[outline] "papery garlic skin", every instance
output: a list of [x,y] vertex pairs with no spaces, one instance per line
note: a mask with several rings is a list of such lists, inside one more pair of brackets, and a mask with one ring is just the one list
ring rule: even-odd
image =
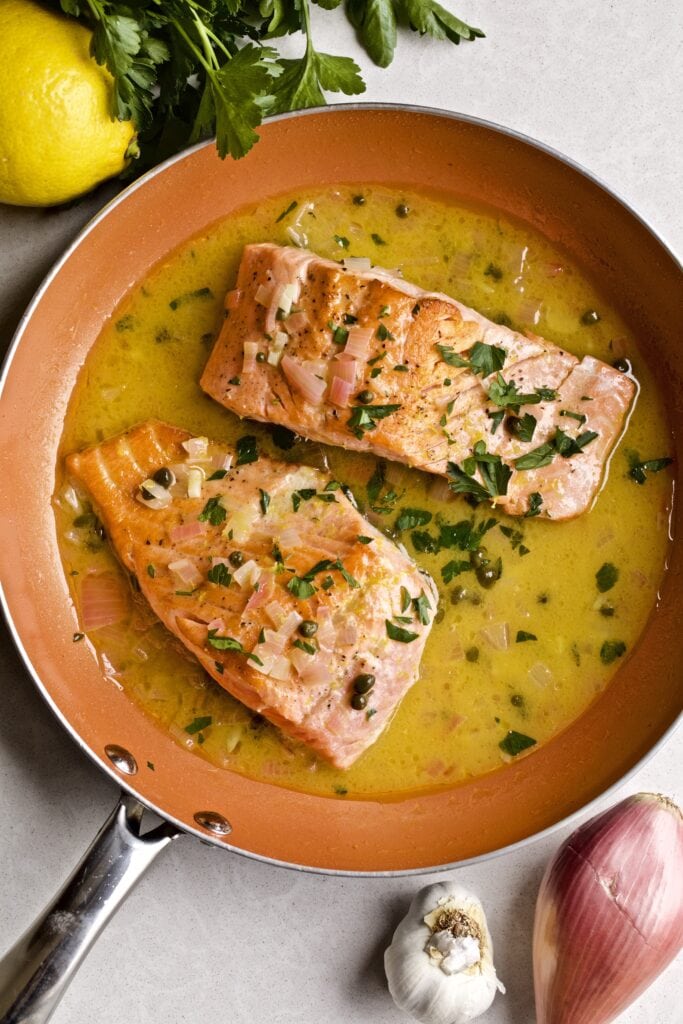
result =
[[[492,959],[492,944],[483,909],[479,899],[461,886],[446,882],[428,886],[417,893],[405,918],[401,921],[385,954],[385,969],[391,994],[398,1007],[409,1013],[423,1024],[466,1024],[486,1011],[493,1001],[497,990],[505,991],[503,985],[498,981]],[[439,928],[437,922],[445,916],[459,916],[464,922],[463,934],[455,935],[451,930]]]
[[672,801],[650,794],[639,794],[624,801],[583,825],[562,845],[548,867],[538,895],[534,929],[534,974],[537,1024],[608,1024],[639,996],[676,955],[683,944],[683,817]]

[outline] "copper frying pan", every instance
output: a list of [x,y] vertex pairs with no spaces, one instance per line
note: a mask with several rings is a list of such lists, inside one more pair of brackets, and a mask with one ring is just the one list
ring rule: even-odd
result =
[[[501,128],[458,115],[407,107],[353,105],[273,118],[264,128],[261,141],[243,162],[219,162],[210,143],[190,150],[150,173],[125,191],[88,226],[46,279],[20,326],[6,363],[0,409],[0,564],[5,612],[28,669],[49,705],[82,748],[128,793],[55,903],[0,964],[0,1023],[43,1022],[49,1017],[65,985],[101,927],[157,853],[181,830],[252,857],[319,871],[377,873],[425,870],[491,854],[546,831],[606,791],[658,744],[675,721],[681,707],[683,636],[677,625],[681,601],[682,548],[675,547],[659,605],[641,641],[606,692],[569,729],[528,758],[450,790],[388,802],[331,799],[297,793],[216,770],[178,746],[119,691],[104,684],[88,648],[71,642],[76,622],[60,566],[50,502],[58,443],[66,405],[79,369],[102,324],[134,282],[169,251],[231,211],[267,195],[347,180],[433,188],[464,201],[484,202],[533,225],[570,252],[596,278],[630,324],[666,395],[672,424],[683,413],[683,385],[677,327],[681,267],[651,230],[605,187],[555,153]],[[156,810],[166,821],[144,837],[139,836],[143,806]],[[148,760],[155,763],[155,773],[142,770]],[[45,623],[50,623],[50,643],[45,644]]]

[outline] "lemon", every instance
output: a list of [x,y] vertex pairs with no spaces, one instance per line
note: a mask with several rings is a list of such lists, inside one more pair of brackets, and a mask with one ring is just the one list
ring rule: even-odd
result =
[[108,71],[96,63],[89,53],[91,32],[77,22],[28,0],[0,0],[0,202],[23,206],[49,206],[81,195],[102,181],[122,171],[126,164],[126,152],[135,134],[134,124],[111,119],[112,78]]

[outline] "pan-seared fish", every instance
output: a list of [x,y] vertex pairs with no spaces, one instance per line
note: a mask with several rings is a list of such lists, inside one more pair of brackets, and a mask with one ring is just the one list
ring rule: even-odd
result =
[[312,467],[274,462],[238,442],[237,453],[160,422],[149,422],[67,458],[67,473],[88,491],[120,561],[136,578],[153,611],[196,657],[210,675],[232,695],[343,769],[349,767],[383,730],[404,694],[416,680],[421,656],[436,609],[437,596],[433,582],[411,559],[362,517],[336,481]]
[[630,377],[591,357],[580,360],[540,337],[524,335],[492,322],[445,295],[427,292],[360,259],[340,265],[303,250],[259,243],[244,248],[236,286],[226,297],[226,320],[201,379],[202,388],[212,397],[241,416],[281,424],[311,439],[369,452],[437,474],[449,475],[454,490],[492,501],[512,515],[537,514],[559,521],[585,512],[598,490],[607,458],[619,437],[636,389]]

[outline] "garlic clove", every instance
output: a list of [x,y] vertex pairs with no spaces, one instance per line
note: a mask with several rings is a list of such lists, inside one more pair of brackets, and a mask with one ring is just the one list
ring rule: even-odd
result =
[[486,1011],[492,1003],[497,990],[505,990],[497,978],[492,958],[492,944],[483,909],[477,897],[460,886],[447,882],[428,886],[417,893],[405,918],[401,921],[385,954],[385,969],[391,994],[397,1005],[423,1024],[466,1024]]
[[538,1024],[608,1024],[639,996],[676,955],[683,943],[683,817],[677,806],[664,797],[640,793],[625,800],[582,826],[562,845],[547,868],[538,896],[534,929],[534,976]]

